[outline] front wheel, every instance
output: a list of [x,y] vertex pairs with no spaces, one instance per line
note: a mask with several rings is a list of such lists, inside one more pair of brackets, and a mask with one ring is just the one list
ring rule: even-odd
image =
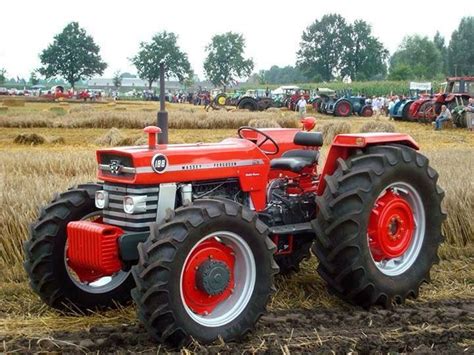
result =
[[158,341],[179,345],[187,342],[193,338],[203,343],[209,343],[221,337],[225,341],[235,340],[240,338],[252,329],[259,318],[264,312],[272,290],[273,276],[279,270],[272,257],[275,247],[268,237],[266,226],[258,219],[255,213],[240,205],[228,200],[203,200],[196,200],[192,205],[176,210],[174,219],[163,225],[154,226],[149,239],[139,247],[140,258],[137,266],[132,269],[137,286],[132,292],[133,298],[138,308],[138,316],[150,334]]
[[95,207],[94,200],[95,191],[101,189],[101,185],[93,184],[79,186],[61,194],[49,205],[43,209],[37,222],[30,228],[30,237],[24,246],[26,257],[24,265],[29,278],[31,287],[42,299],[45,303],[52,307],[65,310],[85,310],[114,307],[121,303],[127,303],[131,300],[130,291],[134,285],[133,279],[130,272],[119,271],[113,275],[102,277],[96,277],[82,270],[75,269],[69,262],[67,256],[67,226],[69,222],[81,220],[92,220],[99,223],[102,218],[102,212]]
[[427,158],[408,147],[395,145],[369,147],[363,153],[338,162],[339,166],[333,175],[326,178],[327,186],[322,196],[317,197],[319,211],[317,219],[313,223],[317,236],[313,251],[319,258],[318,272],[334,291],[349,302],[367,307],[377,303],[389,307],[393,302],[402,303],[408,297],[417,297],[421,283],[429,281],[430,270],[433,264],[438,262],[437,250],[442,241],[441,225],[445,217],[440,204],[445,193],[437,186],[438,173],[429,166]]

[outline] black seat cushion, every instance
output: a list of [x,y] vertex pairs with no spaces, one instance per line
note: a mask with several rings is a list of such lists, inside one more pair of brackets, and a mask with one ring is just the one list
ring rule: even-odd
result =
[[308,167],[308,160],[301,159],[295,158],[277,158],[270,161],[270,167],[271,169],[280,170],[288,170],[297,173],[301,172],[307,165]]
[[318,146],[318,147],[323,145],[323,136],[321,132],[308,132],[300,131],[295,134],[294,140],[293,140],[295,144],[305,146]]
[[294,149],[295,150],[290,150],[282,154],[283,159],[284,158],[299,158],[307,160],[312,164],[317,163],[320,155],[320,152],[316,150],[312,150]]

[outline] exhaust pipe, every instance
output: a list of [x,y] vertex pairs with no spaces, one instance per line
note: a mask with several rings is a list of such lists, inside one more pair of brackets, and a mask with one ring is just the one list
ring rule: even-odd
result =
[[164,60],[160,60],[160,109],[157,115],[157,126],[161,129],[161,133],[158,137],[158,144],[168,144],[168,113],[165,109],[165,85],[164,64],[165,66]]

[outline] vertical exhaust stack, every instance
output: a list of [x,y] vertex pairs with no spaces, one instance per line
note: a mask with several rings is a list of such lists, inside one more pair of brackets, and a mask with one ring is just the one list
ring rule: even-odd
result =
[[164,59],[160,63],[160,109],[157,115],[157,126],[161,129],[161,133],[158,138],[158,144],[168,144],[168,113],[165,109],[165,92]]

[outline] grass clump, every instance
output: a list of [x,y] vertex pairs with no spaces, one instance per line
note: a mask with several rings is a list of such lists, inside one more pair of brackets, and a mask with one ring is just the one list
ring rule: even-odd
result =
[[7,99],[3,100],[3,106],[10,107],[24,107],[25,105],[25,100],[23,99]]
[[32,134],[21,134],[17,135],[14,139],[14,143],[18,144],[33,145],[37,145],[44,144],[46,141],[45,137],[42,136],[35,133],[30,133]]

